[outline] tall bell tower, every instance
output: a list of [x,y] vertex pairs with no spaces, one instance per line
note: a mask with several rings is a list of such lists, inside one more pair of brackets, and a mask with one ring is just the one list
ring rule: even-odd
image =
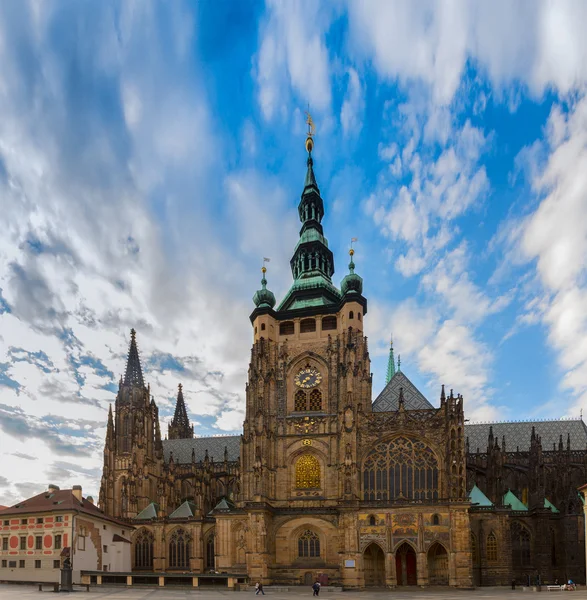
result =
[[[314,145],[312,120],[308,115],[307,170],[298,210],[301,223],[300,236],[290,261],[293,283],[277,308],[275,296],[267,287],[266,270],[264,266],[261,289],[254,295],[255,308],[250,317],[253,329],[253,342],[246,394],[246,413],[241,451],[243,508],[248,509],[252,536],[252,552],[248,553],[248,572],[252,577],[268,581],[279,577],[279,570],[288,568],[289,557],[279,557],[272,568],[267,534],[286,513],[306,511],[336,535],[339,527],[331,512],[343,502],[351,504],[359,499],[359,479],[357,471],[357,422],[359,413],[371,413],[371,373],[367,340],[363,333],[364,318],[367,312],[367,301],[362,294],[363,279],[355,273],[354,250],[350,251],[349,273],[343,279],[339,288],[333,283],[334,259],[323,230],[324,204],[315,176],[312,152]],[[291,520],[291,532],[307,523],[308,517]]]

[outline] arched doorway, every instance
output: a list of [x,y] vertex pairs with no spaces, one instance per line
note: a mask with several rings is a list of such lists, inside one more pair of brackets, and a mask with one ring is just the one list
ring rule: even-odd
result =
[[364,575],[365,585],[369,587],[376,586],[381,587],[385,585],[385,558],[382,550],[379,545],[372,543],[365,550],[363,556]]
[[397,585],[401,586],[408,585],[417,585],[417,569],[416,554],[413,548],[408,543],[404,542],[396,551],[395,555],[396,561],[396,573]]
[[428,552],[428,567],[429,585],[448,585],[449,581],[448,554],[445,548],[440,543],[435,543],[430,548]]

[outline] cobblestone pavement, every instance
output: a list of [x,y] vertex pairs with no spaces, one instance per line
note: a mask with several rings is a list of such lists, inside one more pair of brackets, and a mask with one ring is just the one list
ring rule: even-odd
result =
[[[508,598],[511,600],[532,598],[533,592],[513,591],[508,588],[481,588],[476,590],[458,590],[444,589],[374,590],[351,592],[321,592],[320,597],[324,600],[366,600],[367,598],[377,600],[432,600],[436,598],[440,600],[466,600],[471,599],[488,600]],[[221,588],[205,590],[148,588],[93,588],[89,592],[94,597],[105,600],[184,600],[188,598],[197,598],[203,600],[212,600],[227,596],[237,600],[246,596],[254,596],[254,592],[231,592]],[[0,584],[0,600],[38,600],[44,594],[53,594],[49,590],[39,593],[37,586]],[[276,600],[285,600],[294,596],[311,598],[312,594],[310,588],[302,587],[300,588],[289,588],[288,592],[267,590],[266,594]],[[583,588],[572,595],[575,600],[587,600],[587,591]],[[75,595],[82,600],[86,595],[85,589],[78,588]],[[562,594],[566,597],[567,592],[552,592],[552,594]]]

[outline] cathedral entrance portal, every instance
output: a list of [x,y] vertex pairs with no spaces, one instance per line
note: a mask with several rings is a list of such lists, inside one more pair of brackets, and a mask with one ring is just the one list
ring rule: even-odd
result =
[[401,586],[408,585],[417,585],[417,565],[415,552],[409,544],[404,542],[396,551],[396,571],[397,585]]
[[364,576],[365,586],[370,587],[376,586],[381,587],[385,585],[385,558],[382,550],[377,544],[371,543],[366,549],[363,556]]
[[428,572],[430,585],[449,585],[448,555],[446,550],[442,545],[435,543],[430,547],[428,554]]

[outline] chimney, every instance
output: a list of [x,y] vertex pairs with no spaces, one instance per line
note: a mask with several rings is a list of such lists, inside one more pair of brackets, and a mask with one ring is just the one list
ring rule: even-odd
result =
[[86,499],[89,503],[94,504],[94,500],[92,496],[88,496]]
[[60,490],[59,486],[55,485],[50,483],[48,486],[48,490],[47,488],[48,493],[54,493]]
[[72,493],[75,497],[81,504],[82,501],[82,486],[80,485],[74,485],[72,491]]

